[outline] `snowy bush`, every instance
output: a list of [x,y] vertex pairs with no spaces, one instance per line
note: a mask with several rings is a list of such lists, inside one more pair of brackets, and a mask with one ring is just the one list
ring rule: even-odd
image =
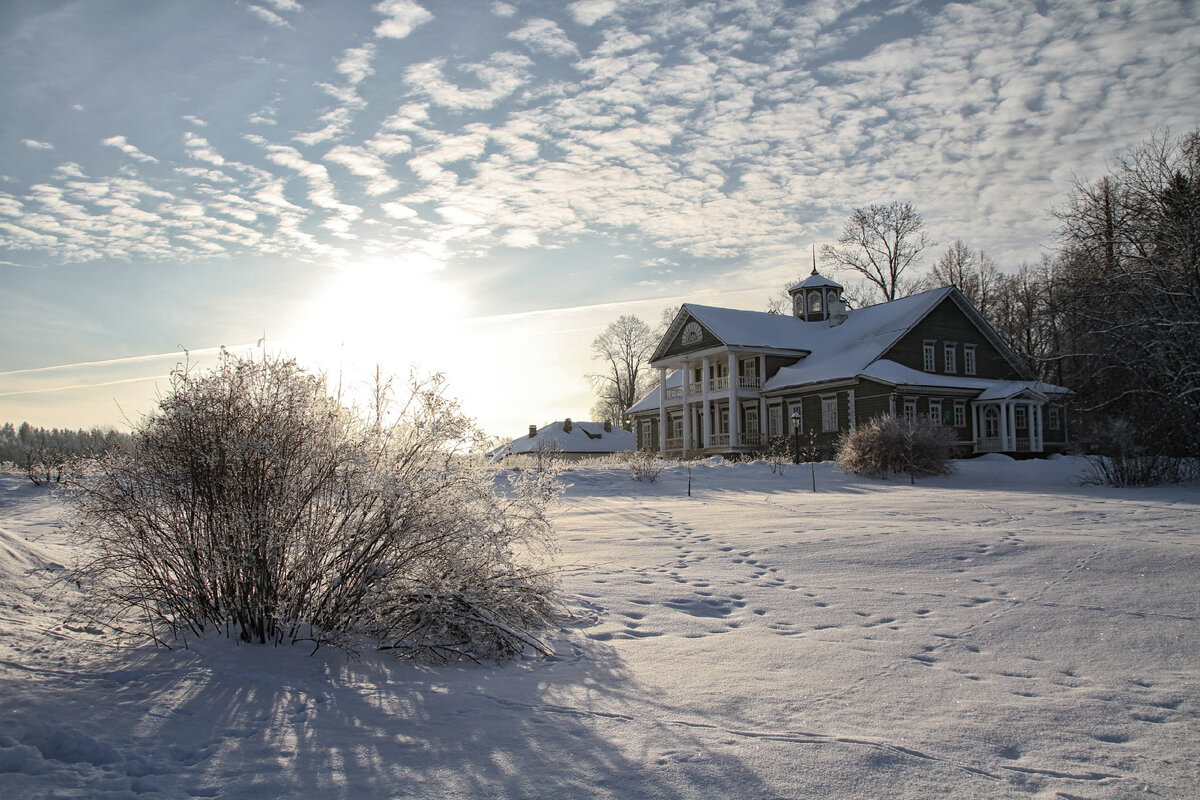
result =
[[363,637],[402,655],[443,660],[505,658],[526,650],[549,651],[531,632],[549,625],[556,606],[547,509],[561,491],[552,473],[513,474],[502,492],[479,460],[466,457],[476,433],[455,402],[444,397],[441,377],[411,382],[406,400],[393,405],[390,384],[377,385],[371,410],[363,415],[330,398],[324,379],[305,372],[293,361],[267,355],[245,359],[223,352],[216,369],[202,375],[179,367],[157,412],[136,427],[133,452],[106,454],[82,478],[69,481],[77,534],[90,556],[69,574],[90,598],[79,611],[111,629],[164,642],[176,637],[216,632],[258,643],[309,641],[352,649]]
[[887,416],[872,418],[843,435],[839,442],[838,464],[846,471],[878,478],[886,478],[891,474],[908,474],[912,480],[918,477],[950,473],[950,449],[955,437],[952,430],[927,419],[912,420]]
[[625,463],[629,468],[633,479],[639,481],[656,482],[666,465],[665,461],[655,453],[647,450],[638,450],[629,452]]

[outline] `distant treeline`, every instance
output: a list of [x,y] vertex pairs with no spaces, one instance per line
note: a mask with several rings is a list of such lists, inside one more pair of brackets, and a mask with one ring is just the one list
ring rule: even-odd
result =
[[93,456],[115,449],[127,449],[131,447],[131,435],[110,428],[106,429],[95,427],[89,430],[49,429],[34,427],[23,421],[18,427],[7,421],[0,428],[0,464],[10,462],[23,470],[37,483],[61,480],[65,466],[72,458]]

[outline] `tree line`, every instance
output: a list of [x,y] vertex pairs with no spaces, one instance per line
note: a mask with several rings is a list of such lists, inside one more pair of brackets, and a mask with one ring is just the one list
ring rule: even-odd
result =
[[[1038,262],[1004,272],[989,255],[955,239],[925,274],[916,274],[922,256],[931,246],[922,217],[911,203],[895,202],[854,209],[837,242],[820,248],[822,269],[851,278],[846,294],[854,305],[888,301],[940,286],[955,284],[1041,380],[1071,388],[1081,426],[1075,438],[1093,452],[1166,458],[1200,455],[1200,128],[1177,137],[1159,133],[1111,164],[1099,180],[1076,180],[1065,203],[1055,211],[1057,246]],[[624,411],[655,383],[647,364],[659,337],[643,321],[627,316],[615,321],[593,343],[593,353],[608,369],[592,379],[600,410],[627,425]],[[767,312],[791,313],[786,286],[768,301]]]
[[0,425],[0,464],[9,463],[24,471],[36,484],[61,481],[67,464],[74,458],[96,456],[107,452],[128,450],[132,444],[130,435],[111,428],[69,429],[35,427],[26,422],[15,425],[9,421]]

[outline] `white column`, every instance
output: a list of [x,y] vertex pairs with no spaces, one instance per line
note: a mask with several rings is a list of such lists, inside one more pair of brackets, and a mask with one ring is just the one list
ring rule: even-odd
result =
[[848,422],[849,430],[854,430],[856,426],[855,395],[854,389],[850,389],[847,391],[848,401]]
[[737,398],[737,355],[731,351],[728,356],[729,370],[729,443],[731,447],[740,444],[739,422],[740,410]]
[[659,414],[659,451],[663,453],[666,449],[667,427],[666,421],[667,417],[666,408],[666,400],[665,396],[667,389],[666,372],[666,368],[659,368],[659,389],[660,393]]
[[704,448],[711,447],[711,436],[712,430],[709,394],[710,382],[709,376],[710,368],[710,357],[703,357],[702,364],[701,386],[702,392],[702,444]]
[[980,442],[979,433],[980,428],[978,423],[979,407],[974,403],[970,403],[971,436],[973,444],[973,450],[977,451]]
[[1040,453],[1043,449],[1042,412],[1042,406],[1031,403],[1029,412],[1031,425],[1031,451]]
[[1016,403],[1010,400],[1006,405],[1006,411],[1008,418],[1009,445],[1007,449],[1011,451],[1016,451],[1017,447],[1016,417],[1015,412]]
[[1001,451],[1008,451],[1014,448],[1009,447],[1008,431],[1009,419],[1007,403],[1001,403],[999,409],[999,425],[1000,445]]
[[683,438],[682,447],[685,451],[691,448],[691,417],[689,405],[688,390],[688,386],[690,379],[690,362],[685,361],[681,367],[682,378],[681,401],[683,417],[682,424],[682,436]]

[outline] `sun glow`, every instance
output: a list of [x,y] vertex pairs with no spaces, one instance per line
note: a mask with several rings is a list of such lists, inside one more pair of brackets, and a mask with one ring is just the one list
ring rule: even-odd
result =
[[426,374],[444,369],[457,360],[462,347],[457,326],[469,299],[444,276],[443,264],[430,257],[417,255],[393,259],[375,258],[344,267],[317,289],[301,315],[294,341],[300,354],[334,377],[352,382],[363,380],[379,367],[384,374],[406,375],[413,366]]

